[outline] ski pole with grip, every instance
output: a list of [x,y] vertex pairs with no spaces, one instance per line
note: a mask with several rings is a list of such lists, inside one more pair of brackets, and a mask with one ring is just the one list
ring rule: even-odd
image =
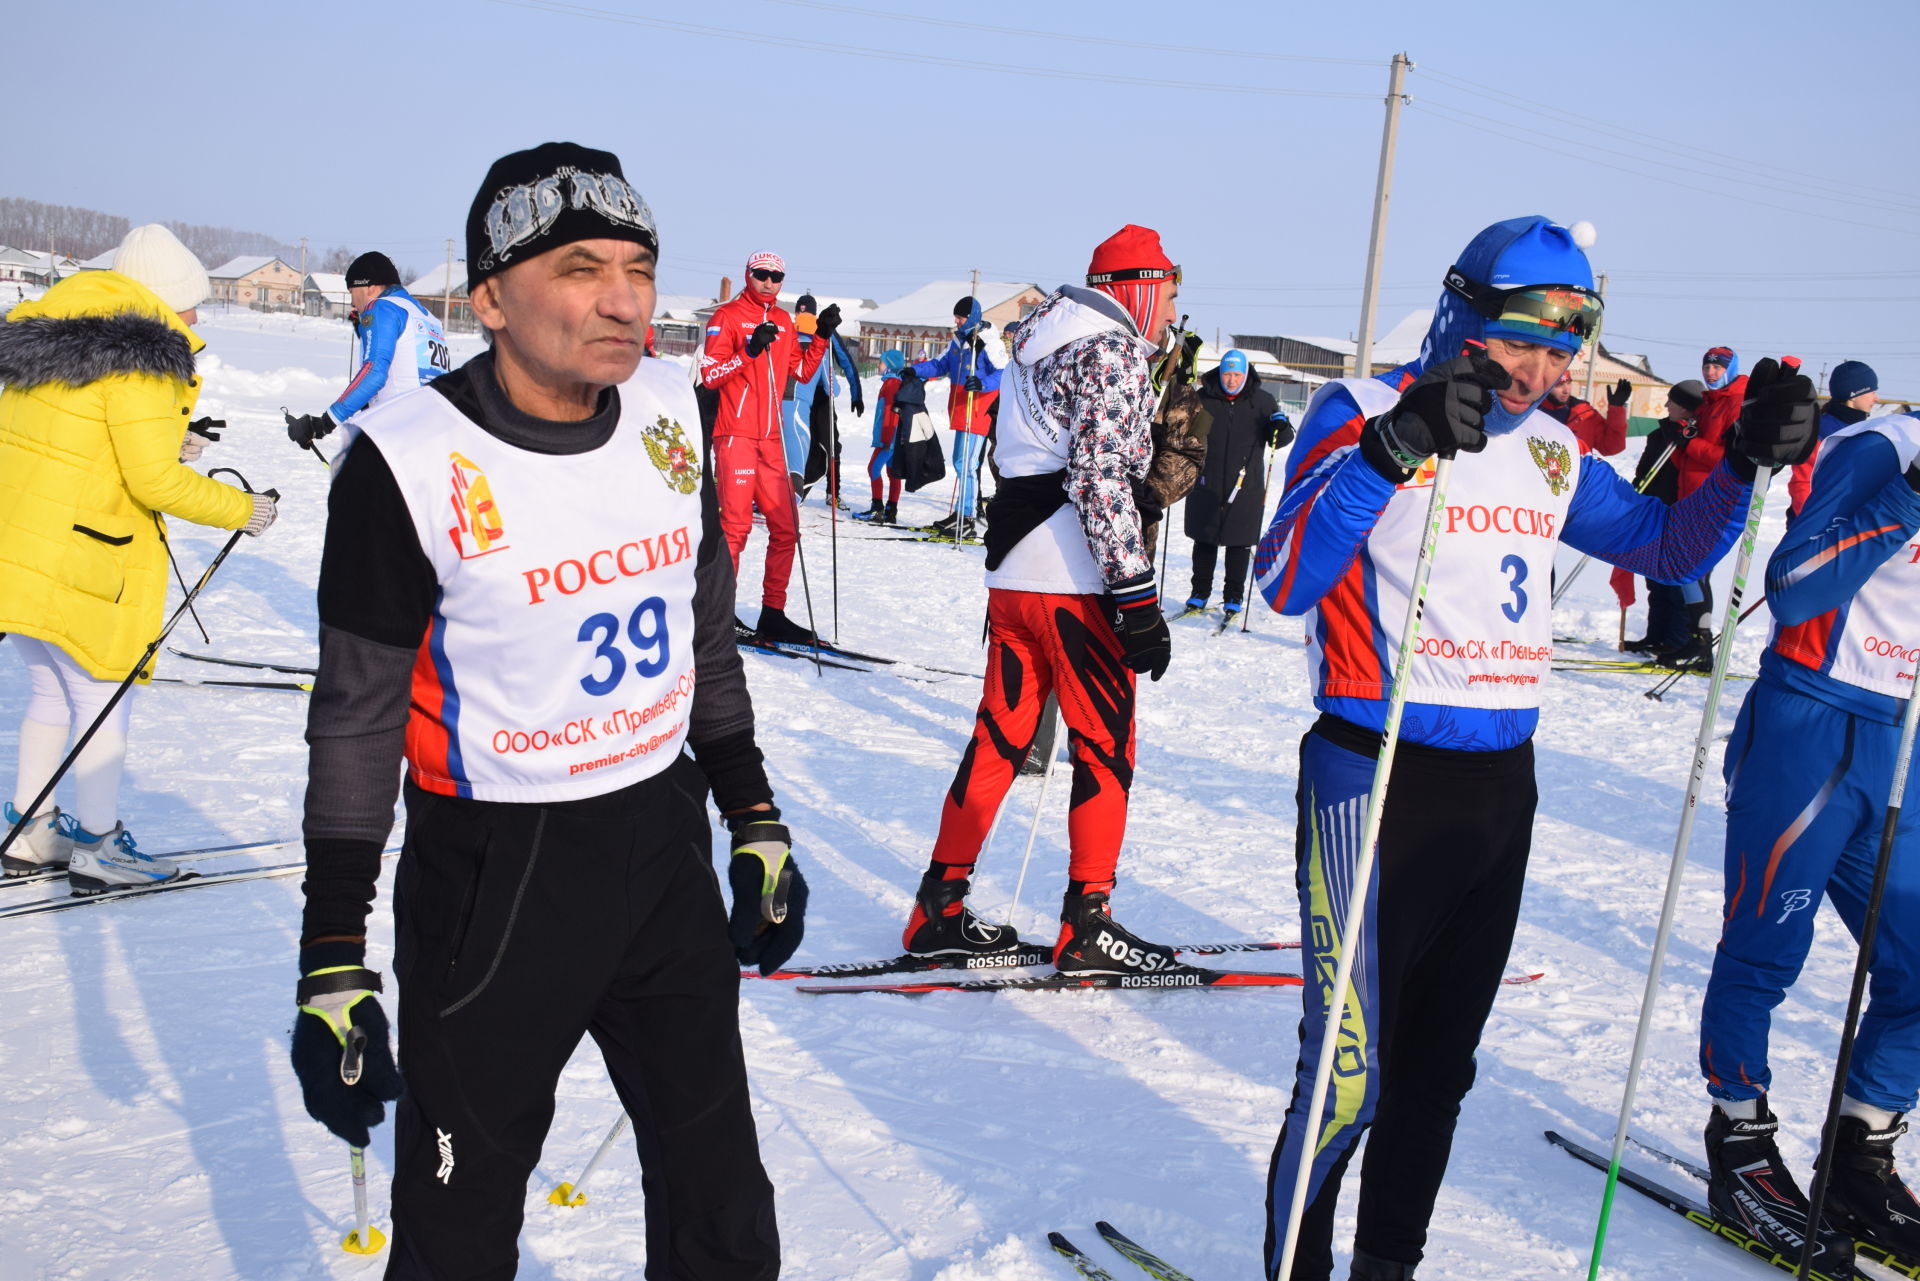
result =
[[1795,1273],[1799,1278],[1809,1277],[1819,1238],[1817,1229],[1829,1190],[1837,1140],[1837,1129],[1866,989],[1884,896],[1914,750],[1916,723],[1920,721],[1920,692],[1910,684],[1873,878],[1866,905],[1828,1106],[1821,1136],[1820,1154],[1810,1200],[1809,1226]]
[[[1057,753],[1054,734],[1050,732],[1045,735],[1048,748],[1048,754],[1042,773],[1036,806],[1014,891],[1006,913],[1006,921],[1011,929],[1021,895],[1045,804],[1049,782],[1053,773]],[[1054,718],[1058,715],[1057,703],[1050,701],[1042,707],[1051,731]]]
[[[343,1240],[342,1247],[346,1252],[361,1255],[377,1253],[386,1244],[384,1235],[371,1225],[367,1199],[364,1148],[349,1145],[350,1165],[355,1206],[356,1229]],[[363,1028],[351,1027],[343,1043],[340,1071],[341,1082],[349,1086],[357,1084],[361,1078],[368,1035]]]
[[1651,1031],[1655,1000],[1672,928],[1698,804],[1705,785],[1722,691],[1729,665],[1735,630],[1741,617],[1740,604],[1755,551],[1770,472],[1762,466],[1756,476],[1737,557],[1703,713],[1694,748],[1692,766],[1671,862],[1611,1151],[1602,1202],[1588,1272],[1588,1281],[1597,1280],[1637,1087]]
[[1443,454],[1435,459],[1432,491],[1409,592],[1409,601],[1388,697],[1385,721],[1344,918],[1345,924],[1335,976],[1328,998],[1310,1101],[1304,1113],[1299,1160],[1292,1192],[1278,1275],[1290,1278],[1317,1145],[1313,1137],[1320,1127],[1330,1083],[1334,1055],[1360,941],[1389,779],[1397,746],[1410,668],[1422,621],[1426,593],[1437,548],[1453,458]]
[[[1246,580],[1243,584],[1242,597],[1242,616],[1241,633],[1247,635],[1250,631],[1250,621],[1253,611],[1252,601],[1253,559],[1250,553],[1247,564]],[[1271,474],[1274,458],[1274,449],[1269,449],[1263,485],[1263,502],[1262,513],[1264,516],[1264,497],[1271,487]],[[1263,523],[1260,528],[1265,528]]]
[[[174,628],[190,609],[194,600],[211,579],[246,531],[240,529],[235,531],[206,568],[156,636],[46,783],[0,842],[0,855],[5,853],[44,803],[52,796],[60,780],[64,777],[141,674]],[[229,467],[206,473],[211,476],[225,470],[239,478],[239,473]],[[249,494],[256,493],[241,476],[241,488]],[[277,501],[279,492],[269,488],[264,495]]]

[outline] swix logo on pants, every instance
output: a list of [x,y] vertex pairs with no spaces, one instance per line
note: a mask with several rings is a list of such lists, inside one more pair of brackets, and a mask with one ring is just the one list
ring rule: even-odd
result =
[[1103,928],[1096,937],[1095,947],[1113,961],[1138,970],[1155,970],[1166,964],[1166,958],[1158,953],[1147,952],[1116,937]]
[[454,1159],[451,1142],[451,1134],[436,1127],[437,1147],[440,1163],[435,1176],[443,1185],[447,1185],[454,1167]]

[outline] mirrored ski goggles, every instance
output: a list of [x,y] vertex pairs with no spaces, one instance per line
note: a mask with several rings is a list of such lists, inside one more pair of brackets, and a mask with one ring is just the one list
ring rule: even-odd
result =
[[1182,281],[1182,268],[1177,264],[1168,269],[1152,268],[1129,269],[1087,274],[1086,284],[1090,287],[1114,283],[1138,281],[1156,281],[1171,279],[1177,287]]
[[1594,291],[1581,286],[1554,284],[1533,285],[1511,290],[1497,290],[1471,281],[1457,267],[1449,270],[1445,280],[1446,288],[1466,300],[1475,310],[1503,333],[1527,341],[1566,346],[1569,336],[1578,344],[1598,335],[1604,302]]

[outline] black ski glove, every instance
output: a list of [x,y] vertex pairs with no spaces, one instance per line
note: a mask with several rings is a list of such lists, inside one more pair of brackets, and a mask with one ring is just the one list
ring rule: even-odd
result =
[[838,304],[831,304],[819,313],[816,329],[818,334],[826,338],[831,339],[843,321]]
[[1295,430],[1285,413],[1281,412],[1270,418],[1265,429],[1268,447],[1279,448],[1291,443],[1295,435]]
[[1397,405],[1367,422],[1361,434],[1361,453],[1381,476],[1398,484],[1408,479],[1429,456],[1438,455],[1451,457],[1460,452],[1477,453],[1485,448],[1484,416],[1492,407],[1496,392],[1510,386],[1511,376],[1477,345],[1464,354],[1446,361],[1426,371],[1403,393]]
[[748,358],[755,358],[770,347],[777,337],[779,332],[778,326],[771,322],[764,322],[755,328],[749,337],[745,350]]
[[859,388],[857,383],[852,401],[852,409],[856,417],[863,417],[866,409],[865,401],[859,393]]
[[1157,682],[1164,674],[1170,662],[1171,641],[1169,628],[1159,606],[1157,595],[1150,590],[1144,598],[1131,598],[1124,604],[1114,599],[1114,624],[1125,649],[1124,660],[1129,668]]
[[1800,371],[1798,358],[1788,357],[1783,363],[1770,357],[1761,359],[1749,376],[1731,450],[1760,466],[1778,468],[1806,461],[1814,452],[1818,439],[1819,410],[1812,380]]
[[364,944],[337,942],[311,945],[300,951],[302,978],[297,989],[298,1012],[292,1036],[291,1059],[309,1114],[336,1136],[354,1147],[365,1148],[370,1142],[369,1127],[385,1120],[385,1104],[400,1098],[405,1088],[392,1054],[388,1019],[374,994],[382,989],[381,975],[364,968]]
[[326,437],[337,425],[329,414],[296,416],[285,414],[287,435],[293,443],[304,449],[311,449],[314,440]]
[[1630,403],[1632,388],[1632,383],[1623,377],[1607,392],[1609,405],[1615,407],[1625,406]]
[[978,393],[984,391],[984,386],[981,380],[978,376],[969,376],[964,382],[962,390],[967,392]]
[[776,821],[779,812],[770,810],[741,813],[727,818],[732,837],[732,855],[727,873],[733,901],[728,923],[728,935],[741,965],[757,965],[763,975],[772,975],[792,958],[803,938],[809,887],[792,856],[790,830]]

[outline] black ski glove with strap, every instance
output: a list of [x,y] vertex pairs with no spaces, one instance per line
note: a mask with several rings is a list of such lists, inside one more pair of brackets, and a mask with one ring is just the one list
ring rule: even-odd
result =
[[837,303],[830,305],[819,313],[816,329],[819,335],[830,340],[837,330],[842,322],[841,312]]
[[[1167,622],[1160,608],[1156,589],[1149,573],[1135,585],[1110,588],[1110,597],[1114,606],[1114,626],[1124,648],[1124,662],[1134,672],[1148,675],[1150,680],[1157,682],[1164,674],[1170,662],[1171,638]],[[1152,518],[1142,515],[1143,524],[1160,517],[1157,511]]]
[[747,357],[755,358],[767,349],[777,338],[779,331],[778,326],[771,322],[763,322],[754,329],[750,335],[745,350]]
[[1631,401],[1632,385],[1628,379],[1622,378],[1607,392],[1609,405],[1613,407],[1627,406]]
[[311,449],[313,441],[324,437],[334,430],[337,425],[329,414],[295,416],[286,412],[285,417],[287,434],[291,442],[304,449]]
[[809,887],[792,857],[790,829],[778,822],[777,809],[746,811],[726,818],[732,837],[732,855],[727,873],[733,901],[728,921],[728,935],[741,965],[757,965],[763,976],[772,974],[791,960],[803,938]]
[[1436,454],[1451,457],[1460,452],[1477,453],[1485,448],[1484,417],[1494,403],[1495,393],[1511,385],[1511,377],[1476,343],[1466,353],[1430,368],[1405,390],[1397,404],[1365,424],[1360,441],[1361,456],[1384,478],[1399,484],[1410,478],[1426,459]]
[[1728,453],[1747,458],[1757,467],[1777,468],[1805,462],[1814,452],[1818,439],[1819,409],[1812,380],[1800,371],[1800,361],[1793,356],[1779,362],[1770,357],[1760,360],[1748,378],[1742,408]]
[[292,1036],[291,1059],[309,1114],[337,1137],[360,1149],[370,1144],[369,1128],[385,1120],[385,1104],[400,1098],[405,1088],[392,1054],[388,1019],[374,994],[382,989],[381,975],[364,967],[364,943],[328,942],[303,947],[300,954],[301,979],[296,994],[298,1010]]

